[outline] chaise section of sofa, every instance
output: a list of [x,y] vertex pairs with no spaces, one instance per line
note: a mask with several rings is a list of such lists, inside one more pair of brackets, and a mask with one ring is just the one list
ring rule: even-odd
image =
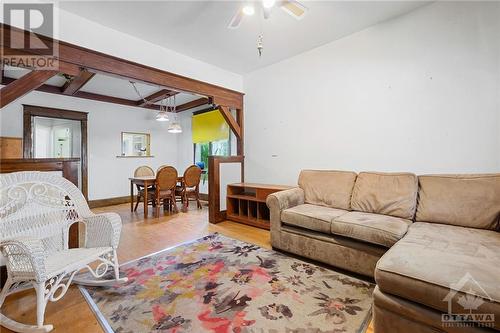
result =
[[[375,273],[378,289],[374,296],[375,313],[374,322],[375,332],[391,332],[405,326],[405,332],[483,332],[500,329],[500,231],[500,174],[488,175],[450,175],[420,176],[419,200],[415,220],[405,237],[393,246],[378,262]],[[492,322],[477,323],[466,328],[451,324],[442,321],[442,314],[477,313],[492,314],[494,318]]]

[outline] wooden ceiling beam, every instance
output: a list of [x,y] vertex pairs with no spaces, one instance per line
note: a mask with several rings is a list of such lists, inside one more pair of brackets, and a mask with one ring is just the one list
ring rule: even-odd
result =
[[95,73],[90,72],[84,69],[82,69],[80,73],[64,84],[64,85],[61,89],[62,93],[65,95],[73,95],[79,91],[84,85],[94,77]]
[[146,97],[145,98],[146,102],[143,100],[139,100],[136,102],[138,106],[144,106],[150,103],[153,104],[162,100],[168,97],[174,96],[175,95],[179,93],[179,92],[167,89],[163,89]]
[[223,117],[231,129],[232,131],[238,139],[241,139],[242,135],[241,128],[239,124],[238,124],[236,120],[231,113],[229,107],[225,106],[219,106],[218,108]]
[[2,108],[21,97],[30,92],[38,88],[44,84],[47,80],[59,73],[57,71],[43,70],[35,70],[30,72],[18,79],[14,81],[9,83],[0,90],[0,108]]
[[[1,56],[2,63],[9,66],[23,68],[31,70],[39,69],[40,70],[46,70],[49,68],[41,66],[38,66],[38,63],[52,63],[51,69],[57,70],[58,72],[73,76],[77,76],[81,71],[81,67],[67,62],[60,62],[56,57],[42,56],[35,55],[39,62],[27,62],[27,58],[35,56],[27,52],[9,48],[9,47],[0,44],[2,49]],[[43,62],[40,58],[46,58]]]
[[[152,84],[178,91],[183,91],[206,96],[211,97],[214,103],[231,107],[238,109],[243,107],[243,94],[239,92],[212,84],[190,78],[147,66],[123,59],[84,48],[68,43],[55,40],[42,36],[37,36],[47,45],[52,45],[57,42],[58,48],[58,60],[60,66],[78,66],[96,72],[119,76],[130,80]],[[13,42],[20,43],[24,41],[25,35],[25,31],[5,24],[0,24],[0,34],[7,37],[7,45],[14,45]],[[38,55],[36,50],[29,50],[34,55]]]
[[[127,99],[108,96],[89,92],[79,91],[71,96],[74,97],[91,100],[110,103],[128,106],[135,107],[139,107],[136,103],[136,101]],[[61,91],[61,87],[50,85],[44,84],[33,90],[52,94],[63,95],[63,92]],[[18,80],[6,77],[3,77],[3,84],[10,84]],[[140,108],[150,109],[158,111],[160,106],[154,105],[148,105]]]
[[197,107],[208,104],[211,104],[211,100],[208,98],[200,98],[189,102],[187,102],[176,107],[176,112],[180,112],[184,111]]

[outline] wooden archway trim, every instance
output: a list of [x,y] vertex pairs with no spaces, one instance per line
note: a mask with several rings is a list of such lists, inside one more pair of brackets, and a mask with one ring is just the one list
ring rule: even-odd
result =
[[[212,99],[213,103],[239,109],[243,108],[243,93],[226,88],[151,67],[113,56],[43,36],[36,36],[49,46],[56,44],[59,51],[57,59],[61,73],[66,68],[83,68],[91,72],[103,73],[141,82],[158,85],[168,89],[188,92],[205,96]],[[11,49],[8,45],[16,45],[12,43],[20,43],[24,41],[25,34],[30,34],[26,31],[4,24],[0,24],[0,34],[7,37],[5,40],[7,45],[2,45],[4,54],[16,54],[16,50]],[[29,55],[39,55],[36,50],[22,50]],[[78,73],[70,73],[73,75],[78,75]]]

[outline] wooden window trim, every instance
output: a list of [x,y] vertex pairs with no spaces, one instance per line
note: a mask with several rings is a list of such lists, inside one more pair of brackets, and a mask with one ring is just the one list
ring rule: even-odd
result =
[[32,159],[34,154],[33,149],[33,139],[32,135],[33,129],[33,117],[38,116],[42,117],[63,119],[80,121],[81,127],[81,155],[80,159],[81,163],[81,167],[82,193],[88,201],[88,153],[87,130],[88,113],[84,112],[47,107],[28,105],[23,104],[23,157],[26,158]]

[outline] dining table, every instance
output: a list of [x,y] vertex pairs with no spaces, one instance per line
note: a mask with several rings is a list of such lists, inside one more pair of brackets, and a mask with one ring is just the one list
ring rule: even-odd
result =
[[[130,196],[131,210],[133,213],[134,205],[134,187],[140,186],[144,188],[144,219],[148,218],[148,204],[147,200],[148,196],[148,191],[150,186],[156,185],[156,176],[139,176],[135,177],[129,177],[130,183]],[[177,178],[178,183],[182,184],[183,180],[182,175]]]

